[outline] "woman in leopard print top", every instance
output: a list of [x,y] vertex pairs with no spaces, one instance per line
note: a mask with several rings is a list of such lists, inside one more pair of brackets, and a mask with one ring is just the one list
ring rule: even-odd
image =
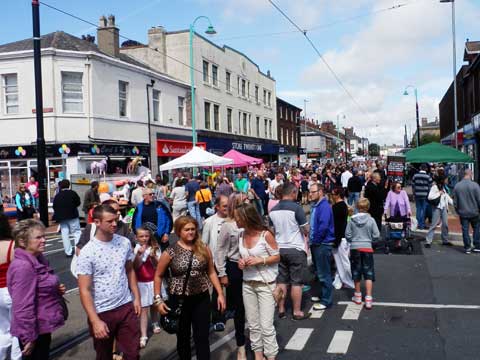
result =
[[[161,284],[166,271],[170,268],[171,276],[168,282],[169,303],[177,303],[182,294],[190,260],[193,252],[192,266],[185,293],[177,337],[177,352],[180,360],[191,360],[191,349],[190,342],[192,326],[197,359],[204,360],[210,360],[209,336],[210,314],[210,301],[209,288],[212,284],[218,295],[218,310],[224,312],[226,305],[224,295],[214,267],[211,251],[201,240],[198,230],[198,222],[190,216],[181,216],[175,222],[174,226],[176,234],[179,238],[178,242],[163,252],[157,266],[154,282],[155,299],[161,292]],[[158,311],[165,316],[170,310],[165,302],[161,302],[158,306]]]

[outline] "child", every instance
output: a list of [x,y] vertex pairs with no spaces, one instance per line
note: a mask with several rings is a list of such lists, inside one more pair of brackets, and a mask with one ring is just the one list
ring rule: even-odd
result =
[[353,302],[360,305],[362,302],[361,283],[362,275],[365,282],[366,291],[365,302],[365,308],[369,310],[372,308],[373,302],[372,294],[373,282],[375,279],[373,253],[372,242],[378,240],[380,236],[379,230],[374,219],[368,213],[370,203],[368,199],[363,198],[358,201],[357,206],[358,213],[352,216],[346,227],[345,236],[347,240],[351,245],[351,263],[352,277],[354,281],[355,289],[354,297],[352,299]]
[[161,331],[157,320],[158,314],[152,306],[154,294],[153,285],[154,276],[158,260],[160,258],[161,252],[157,242],[151,231],[147,227],[141,226],[136,231],[136,235],[137,243],[134,250],[135,257],[134,262],[134,266],[137,278],[139,291],[141,296],[141,304],[142,308],[140,318],[140,328],[141,332],[140,343],[140,348],[145,348],[148,338],[147,333],[148,313],[149,307],[151,314],[153,333],[157,334]]

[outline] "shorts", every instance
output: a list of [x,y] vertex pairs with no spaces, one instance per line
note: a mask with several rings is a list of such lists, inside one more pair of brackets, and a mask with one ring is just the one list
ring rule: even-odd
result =
[[284,284],[299,285],[303,285],[305,282],[305,274],[307,270],[307,256],[305,252],[300,250],[294,249],[280,249],[280,261],[278,267],[279,273],[277,277],[277,283]]
[[354,281],[361,281],[362,276],[364,280],[370,280],[375,281],[374,262],[373,253],[361,252],[357,250],[351,250],[350,255],[351,269],[352,273],[352,277]]

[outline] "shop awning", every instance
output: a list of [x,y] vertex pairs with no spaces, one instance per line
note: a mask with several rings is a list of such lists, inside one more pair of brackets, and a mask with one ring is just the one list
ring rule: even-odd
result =
[[240,167],[245,166],[262,164],[263,160],[261,159],[249,156],[233,149],[230,150],[222,157],[233,160],[233,164],[228,166],[231,167]]
[[195,147],[186,154],[160,166],[160,171],[164,171],[182,168],[214,167],[217,167],[229,165],[233,163],[233,160],[224,158],[211,153],[204,150],[199,147]]
[[406,153],[406,162],[413,163],[470,163],[475,161],[468,155],[451,147],[447,146],[435,142],[431,142],[433,143],[426,144],[411,150]]

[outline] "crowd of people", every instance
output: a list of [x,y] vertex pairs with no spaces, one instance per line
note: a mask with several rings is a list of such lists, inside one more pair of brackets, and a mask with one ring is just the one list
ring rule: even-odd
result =
[[[333,291],[342,287],[352,289],[352,302],[373,308],[373,284],[375,280],[374,249],[382,236],[382,219],[411,217],[412,213],[408,196],[400,183],[388,180],[385,167],[378,162],[346,164],[310,164],[301,168],[264,165],[258,168],[246,168],[234,174],[213,173],[196,176],[189,172],[176,172],[170,185],[159,176],[152,182],[138,182],[129,197],[130,211],[123,213],[118,200],[98,194],[98,183],[93,181],[83,200],[83,209],[87,215],[87,226],[81,231],[78,209],[82,202],[67,180],[62,180],[53,202],[54,218],[60,225],[66,256],[72,257],[76,265],[71,269],[77,277],[81,303],[86,313],[97,359],[109,359],[120,354],[126,360],[137,359],[150,338],[164,329],[177,335],[177,352],[180,359],[190,359],[192,355],[190,340],[193,335],[197,360],[210,359],[209,330],[224,331],[228,319],[233,318],[238,360],[246,359],[247,325],[250,346],[256,359],[275,359],[279,353],[274,318],[300,321],[310,318],[312,314],[304,309],[306,296],[313,304],[312,311],[326,310],[334,306]],[[0,340],[0,357],[8,352],[12,359],[47,359],[52,332],[64,325],[69,314],[64,298],[65,288],[51,269],[45,256],[45,228],[39,220],[21,217],[12,232],[6,216],[0,216],[0,262]],[[443,245],[449,245],[447,213],[449,204],[454,205],[461,218],[466,250],[470,250],[469,225],[474,228],[474,251],[480,252],[479,227],[480,187],[471,180],[471,172],[465,170],[465,178],[451,191],[439,168],[433,178],[423,165],[412,180],[418,226],[424,228],[429,206],[432,213],[425,246],[430,247],[435,226],[441,221]],[[27,200],[20,200],[20,205],[25,208]],[[320,286],[310,286],[317,280]],[[75,236],[71,245],[70,234]]]

